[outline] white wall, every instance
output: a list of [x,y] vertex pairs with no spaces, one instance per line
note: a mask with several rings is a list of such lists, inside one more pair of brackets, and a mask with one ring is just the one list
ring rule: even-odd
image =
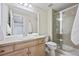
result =
[[4,36],[6,36],[6,25],[8,17],[8,8],[5,4],[1,4],[2,8],[1,9],[1,14],[2,12],[1,17],[1,25],[3,32]]
[[53,37],[53,17],[55,10],[54,11],[51,7],[48,11],[48,24],[47,22],[48,26],[48,35],[50,36],[50,40],[53,41],[54,40]]
[[53,19],[52,12],[53,14],[52,9],[49,9],[48,12],[48,36],[49,34],[51,41],[53,37],[53,33],[52,35],[53,31],[53,23],[52,25],[53,21]]
[[1,2],[0,4],[0,27],[1,25]]
[[48,17],[47,12],[48,11],[42,11],[42,9],[40,13],[39,26],[39,30],[40,34],[46,34],[47,36],[48,32],[48,20],[47,15]]

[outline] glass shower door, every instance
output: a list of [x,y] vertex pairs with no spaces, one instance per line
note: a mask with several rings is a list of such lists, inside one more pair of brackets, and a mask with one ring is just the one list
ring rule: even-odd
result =
[[57,43],[58,46],[60,43],[60,14],[59,13],[55,13],[53,19],[53,39],[55,43]]

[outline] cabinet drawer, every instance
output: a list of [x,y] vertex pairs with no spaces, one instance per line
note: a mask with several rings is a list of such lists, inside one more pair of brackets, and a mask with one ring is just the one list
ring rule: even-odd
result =
[[36,41],[35,39],[34,44],[34,46],[39,44],[37,39]]
[[40,44],[45,43],[44,39],[38,39],[34,41],[34,45],[36,45]]
[[34,42],[28,42],[24,43],[20,43],[15,45],[15,50],[16,50],[29,47],[34,46]]
[[4,47],[0,47],[0,55],[13,51],[13,46],[6,46]]
[[21,50],[15,51],[8,54],[3,55],[5,56],[27,56],[28,54],[27,53],[27,49],[23,49]]

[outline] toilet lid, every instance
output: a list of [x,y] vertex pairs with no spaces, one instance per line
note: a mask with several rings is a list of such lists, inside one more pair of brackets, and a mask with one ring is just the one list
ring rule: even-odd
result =
[[56,46],[58,45],[54,42],[48,42],[45,44],[54,45],[52,46]]

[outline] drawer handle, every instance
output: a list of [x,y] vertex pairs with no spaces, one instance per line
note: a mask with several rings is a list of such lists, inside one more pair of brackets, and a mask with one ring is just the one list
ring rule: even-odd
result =
[[5,52],[5,50],[1,50],[0,53]]
[[31,54],[30,50],[29,53],[30,54]]

